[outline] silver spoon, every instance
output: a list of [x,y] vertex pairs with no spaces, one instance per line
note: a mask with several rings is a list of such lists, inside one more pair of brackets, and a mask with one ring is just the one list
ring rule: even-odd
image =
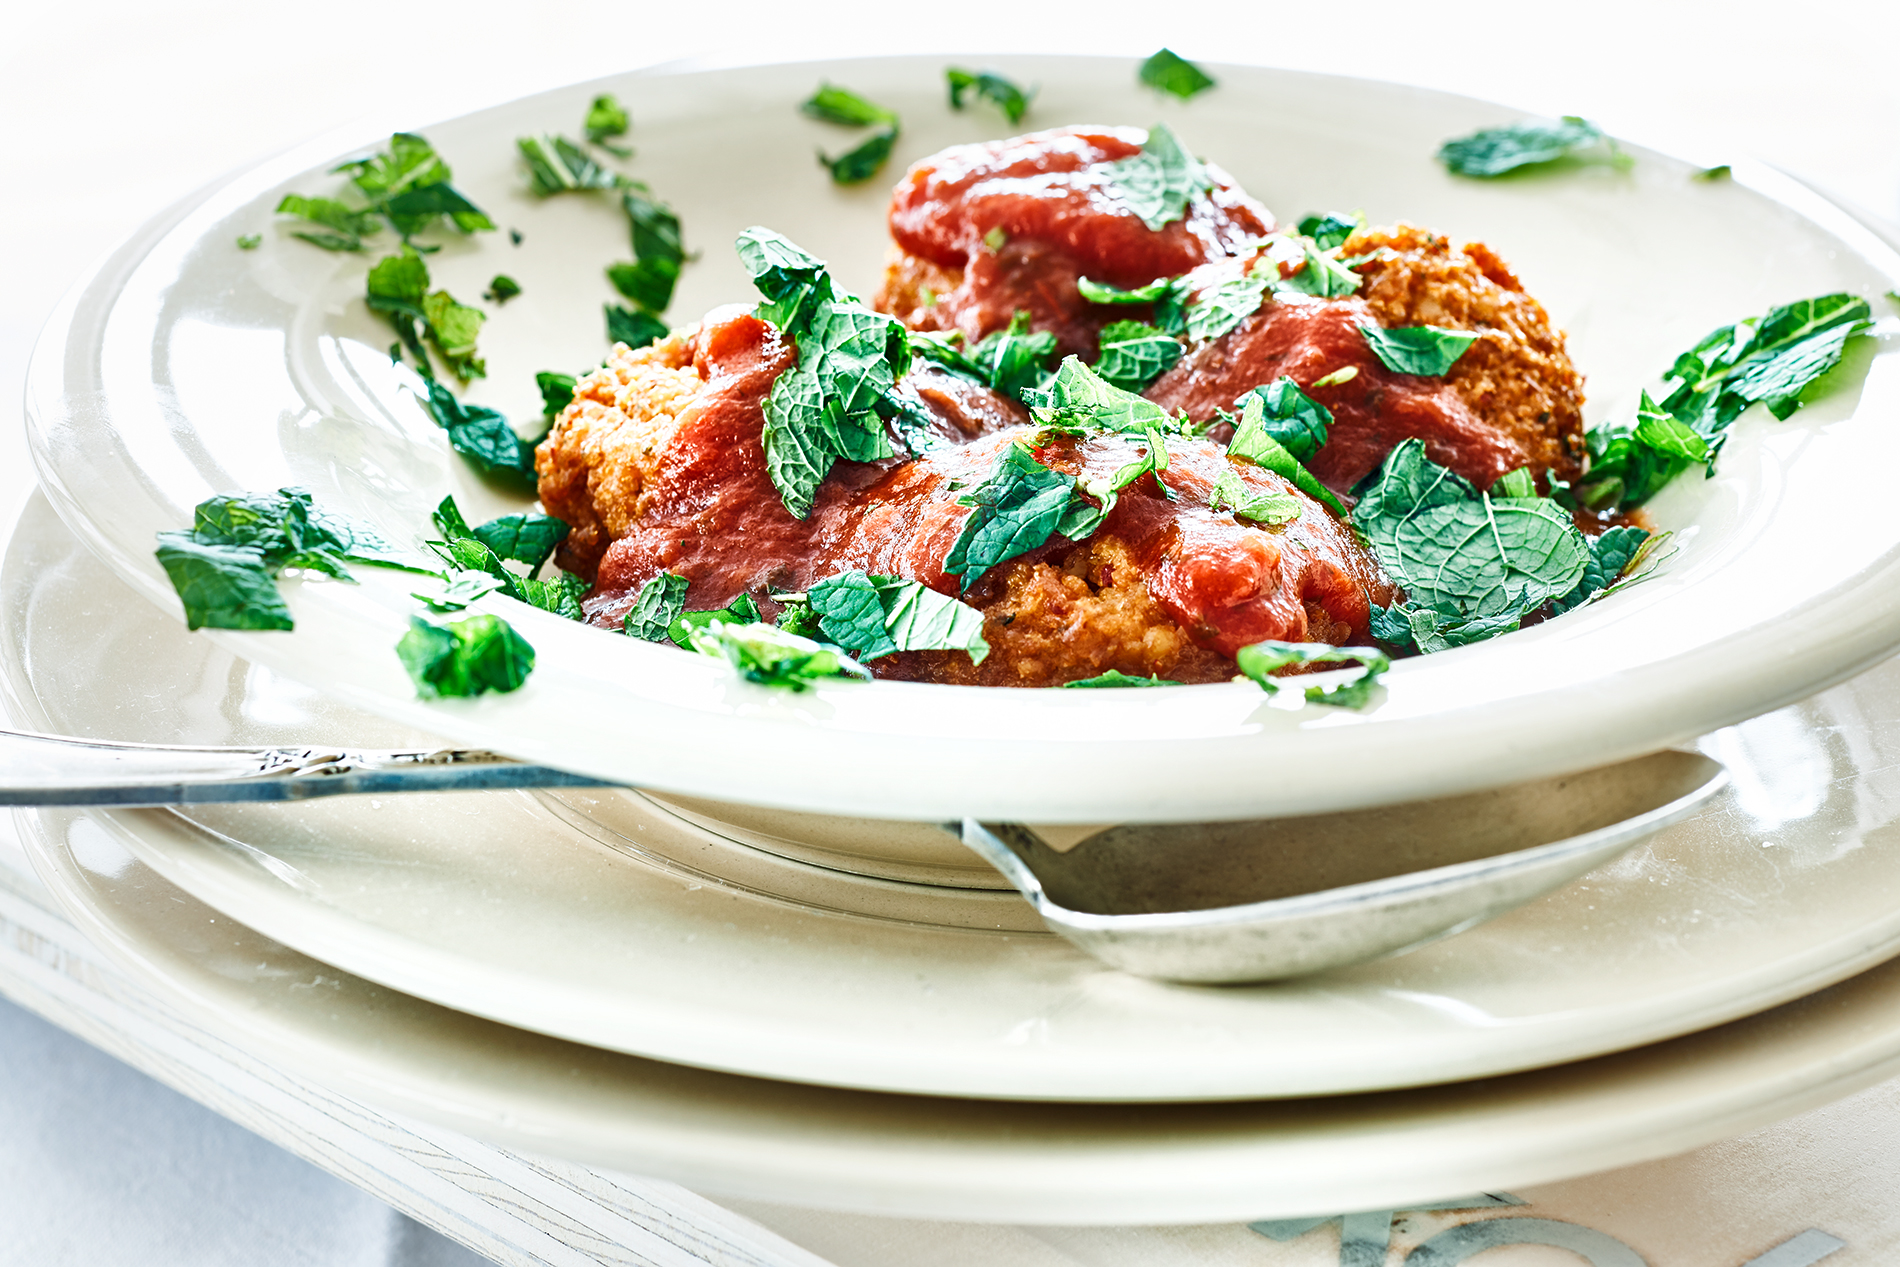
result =
[[[1068,828],[964,820],[944,826],[1015,885],[1051,929],[1105,963],[1137,975],[1187,982],[1230,983],[1272,980],[1362,962],[1466,929],[1554,889],[1695,812],[1728,781],[1722,766],[1698,753],[1666,751],[1585,772],[1452,798],[1322,815],[1237,822]],[[478,750],[350,751],[326,748],[216,748],[115,743],[0,730],[0,805],[134,807],[249,801],[291,801],[338,794],[616,785]]]

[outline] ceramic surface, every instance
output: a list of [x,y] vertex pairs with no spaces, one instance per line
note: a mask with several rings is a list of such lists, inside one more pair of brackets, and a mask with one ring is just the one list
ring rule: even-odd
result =
[[1462,1086],[1327,1099],[1206,1105],[1059,1105],[950,1100],[815,1088],[699,1071],[560,1042],[424,1003],[311,960],[221,916],[160,879],[82,814],[44,810],[23,834],[39,871],[85,934],[164,1001],[210,1033],[362,1102],[522,1150],[677,1180],[701,1191],[886,1214],[1013,1223],[1130,1224],[1229,1222],[1339,1210],[1413,1208],[1431,1200],[1548,1182],[1687,1150],[1869,1085],[1900,1070],[1900,967],[1891,964],[1764,1015],[1637,1052]]
[[[297,632],[207,634],[246,659],[401,724],[553,765],[685,794],[853,816],[1065,822],[1179,821],[1312,812],[1417,799],[1583,768],[1643,753],[1805,696],[1874,662],[1900,641],[1900,520],[1839,491],[1900,463],[1900,372],[1890,321],[1849,360],[1834,391],[1787,423],[1744,418],[1713,481],[1681,480],[1652,506],[1680,549],[1657,578],[1600,604],[1495,642],[1404,662],[1364,713],[1305,706],[1295,691],[1268,700],[1250,683],[1125,692],[988,691],[901,683],[835,684],[793,698],[738,683],[715,661],[610,636],[492,599],[540,651],[535,677],[520,692],[473,701],[419,702],[391,650],[414,607],[409,580],[366,568],[362,585],[288,584]],[[284,192],[334,193],[329,166],[379,133],[366,130],[303,145],[184,203],[130,240],[57,310],[31,366],[28,407],[34,453],[59,513],[141,594],[173,614],[178,606],[152,556],[153,533],[189,523],[191,505],[214,493],[298,483],[399,541],[415,542],[445,491],[482,516],[508,505],[453,457],[386,357],[391,331],[362,306],[363,259],[325,254],[290,238],[269,213]],[[1868,231],[1782,176],[1737,164],[1731,181],[1696,181],[1686,164],[1631,145],[1636,162],[1488,183],[1450,177],[1431,158],[1440,141],[1515,112],[1422,89],[1256,68],[1223,67],[1220,91],[1186,104],[1157,101],[1121,59],[1000,58],[1001,71],[1042,85],[1029,124],[1167,122],[1286,218],[1320,207],[1362,207],[1375,222],[1405,218],[1495,246],[1548,305],[1590,381],[1590,420],[1631,414],[1640,390],[1711,328],[1791,299],[1844,288],[1877,298],[1900,282],[1900,259]],[[820,79],[846,82],[904,115],[900,165],[949,143],[999,134],[995,114],[947,110],[936,60],[888,58],[723,70],[647,72],[527,98],[454,119],[391,121],[425,131],[455,167],[457,184],[525,239],[454,240],[429,261],[438,284],[472,297],[504,266],[526,289],[482,331],[491,377],[472,394],[523,419],[535,412],[534,371],[591,364],[601,353],[602,265],[626,254],[624,220],[609,200],[529,198],[515,166],[515,135],[575,128],[591,92],[612,88],[638,120],[631,172],[679,208],[694,250],[673,311],[678,320],[752,295],[727,245],[742,227],[763,220],[831,260],[845,285],[869,291],[885,251],[883,184],[835,189],[809,157],[839,137],[794,109]],[[251,231],[269,239],[253,253],[233,245]]]
[[[1712,736],[1707,746],[1737,780],[1717,805],[1571,886],[1463,935],[1391,959],[1276,987],[1175,987],[1111,971],[1046,933],[1015,893],[874,881],[780,859],[663,813],[635,793],[463,794],[109,815],[88,823],[89,838],[126,849],[215,908],[338,967],[456,1008],[589,1043],[709,1067],[808,1081],[973,1096],[1156,1101],[1321,1094],[1477,1077],[1579,1058],[1701,1028],[1802,995],[1896,952],[1900,938],[1900,663],[1813,700]],[[49,729],[157,742],[425,744],[430,738],[363,715],[157,619],[35,501],[15,533],[0,581],[0,675],[13,715]]]

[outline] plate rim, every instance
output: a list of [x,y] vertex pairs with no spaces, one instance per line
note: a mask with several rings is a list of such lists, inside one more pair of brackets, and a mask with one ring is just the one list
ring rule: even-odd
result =
[[[666,666],[697,678],[692,689],[739,695],[725,715],[691,712],[645,697],[632,699],[676,729],[667,745],[631,739],[589,748],[517,727],[536,683],[514,697],[428,705],[389,685],[394,669],[384,665],[375,681],[347,679],[302,658],[288,635],[203,631],[228,649],[391,719],[599,777],[629,778],[669,791],[802,810],[921,820],[963,816],[1050,821],[1165,821],[1190,814],[1207,820],[1364,807],[1553,775],[1641,754],[1810,695],[1867,668],[1900,643],[1900,597],[1900,558],[1900,543],[1877,563],[1816,598],[1811,609],[1834,632],[1824,659],[1795,636],[1757,625],[1728,640],[1755,645],[1745,671],[1723,675],[1721,692],[1712,692],[1707,647],[1633,666],[1617,678],[1627,708],[1609,711],[1595,698],[1601,678],[1412,717],[1298,715],[1298,721],[1256,722],[1273,710],[1250,685],[1194,687],[1253,705],[1242,730],[1188,740],[1237,768],[1267,760],[1298,774],[1265,793],[1236,779],[1201,781],[1190,800],[1161,778],[1093,780],[1084,789],[1010,784],[1010,771],[1058,751],[1044,735],[1034,749],[989,737],[980,745],[983,777],[891,790],[749,768],[740,780],[711,756],[729,742],[759,751],[822,734],[844,766],[873,756],[885,738],[874,730],[824,730],[773,703],[774,716],[743,716],[755,698],[708,676],[715,666]],[[120,286],[94,294],[113,270],[128,278],[189,216],[240,185],[292,170],[343,135],[368,135],[365,123],[305,141],[213,183],[147,223],[54,309],[29,362],[26,412],[32,457],[62,519],[123,578],[175,618],[178,605],[154,567],[119,551],[62,472],[57,443],[64,366],[90,310],[98,325],[118,301]],[[1736,163],[1733,180],[1839,239],[1900,285],[1900,252],[1845,207],[1763,164]],[[1130,738],[1151,702],[1098,699],[1090,692],[1090,716],[1121,736],[1060,748],[1059,759],[1079,767],[1113,744],[1116,758],[1137,769],[1180,761],[1162,744]],[[849,63],[927,62],[935,57],[866,57],[711,67],[676,62],[500,101],[456,118],[639,76],[761,72]],[[884,719],[908,711],[916,699],[950,700],[946,692],[981,692],[998,712],[1019,708],[992,689],[882,682],[821,687],[805,699],[828,709],[855,690],[882,692]],[[1501,111],[1496,103],[1410,84],[1259,66],[1232,66],[1232,73],[1328,80]],[[570,668],[584,673],[604,648],[576,640],[580,631],[545,613],[509,610],[507,617],[542,642],[580,651]],[[290,585],[293,608],[330,603],[339,622],[377,619],[322,588]],[[1399,664],[1394,678],[1460,671],[1455,651]],[[1379,769],[1379,778],[1342,780],[1326,772],[1348,760]],[[1080,706],[1042,700],[1028,706],[1061,720]],[[1021,59],[1120,65],[1126,58],[1073,56]],[[1573,720],[1565,729],[1543,723],[1552,708]]]

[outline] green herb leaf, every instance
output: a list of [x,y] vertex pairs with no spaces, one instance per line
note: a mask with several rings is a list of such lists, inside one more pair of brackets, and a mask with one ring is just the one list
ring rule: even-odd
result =
[[1585,566],[1582,577],[1575,588],[1552,601],[1553,610],[1560,614],[1582,605],[1615,585],[1635,563],[1652,534],[1638,526],[1624,525],[1609,529],[1590,542],[1590,557]]
[[[686,259],[680,222],[677,215],[669,205],[654,198],[639,184],[629,181],[622,191],[622,206],[629,218],[631,247],[637,260],[652,267],[663,269],[669,265],[675,278]],[[664,300],[654,310],[659,311],[668,305]]]
[[1177,363],[1184,352],[1178,340],[1154,326],[1132,321],[1119,321],[1104,327],[1100,336],[1100,353],[1092,369],[1097,376],[1121,390],[1138,393]]
[[1494,498],[1535,498],[1539,495],[1536,490],[1534,479],[1528,468],[1517,468],[1498,478],[1488,492]]
[[[1261,421],[1263,430],[1300,462],[1308,461],[1327,441],[1333,418],[1329,410],[1306,394],[1291,377],[1283,375],[1270,384],[1253,388],[1251,395],[1259,398],[1261,405]],[[1243,397],[1235,403],[1244,410],[1248,397]]]
[[800,104],[800,111],[810,117],[837,124],[849,126],[864,126],[895,123],[898,117],[892,112],[874,104],[851,90],[824,82],[812,98]]
[[532,479],[534,472],[532,447],[522,442],[503,414],[487,407],[465,403],[436,381],[428,380],[424,404],[431,417],[447,432],[451,447],[469,459],[482,471]]
[[1185,216],[1187,206],[1195,194],[1211,188],[1214,182],[1203,165],[1182,147],[1177,137],[1165,123],[1158,123],[1151,130],[1139,154],[1106,166],[1113,186],[1123,202],[1152,231],[1160,231],[1167,223]]
[[861,183],[873,177],[887,162],[899,136],[898,130],[893,127],[880,129],[857,146],[834,157],[826,155],[822,150],[816,151],[819,164],[828,170],[834,183],[847,185]]
[[1362,708],[1369,702],[1379,677],[1391,667],[1390,658],[1379,648],[1358,646],[1336,647],[1320,643],[1292,643],[1268,641],[1242,648],[1236,655],[1236,666],[1269,694],[1276,694],[1281,684],[1271,675],[1288,667],[1321,664],[1361,664],[1365,670],[1357,679],[1336,688],[1309,687],[1305,693],[1306,701],[1340,707]]
[[263,551],[254,548],[200,543],[189,532],[160,532],[157,556],[184,606],[188,627],[194,631],[203,627],[264,630],[294,628],[293,618],[276,587],[274,572],[266,565]]
[[431,596],[415,592],[410,596],[422,602],[432,611],[439,614],[462,610],[479,599],[503,587],[502,582],[494,577],[478,571],[453,571],[441,596]]
[[966,358],[982,376],[981,381],[1006,398],[1020,400],[1025,390],[1040,387],[1049,377],[1048,362],[1055,352],[1057,339],[1049,332],[1028,333],[1029,314],[1018,310],[1005,330],[993,332],[974,345]]
[[1389,610],[1371,604],[1371,631],[1375,637],[1399,647],[1413,646],[1422,653],[1432,653],[1489,639],[1519,629],[1522,613],[1509,611],[1488,617],[1462,618],[1452,617],[1431,609],[1396,603]]
[[1104,673],[1090,678],[1074,680],[1061,684],[1066,689],[1121,688],[1139,688],[1183,685],[1178,681],[1161,679],[1157,676],[1144,677],[1128,675],[1112,669]]
[[1257,390],[1243,397],[1241,414],[1227,449],[1229,458],[1250,462],[1279,475],[1344,519],[1347,512],[1339,499],[1314,476],[1276,436],[1276,432],[1289,431],[1287,419],[1275,419],[1271,429],[1268,423],[1265,397]]
[[628,636],[652,642],[667,642],[670,638],[669,632],[682,615],[689,582],[685,577],[670,573],[661,573],[644,584],[636,597],[636,602],[623,619],[623,630]]
[[742,593],[724,608],[695,611],[683,611],[668,628],[668,637],[680,647],[690,649],[689,633],[695,629],[703,629],[715,620],[741,625],[760,621],[762,617],[756,603],[749,594]]
[[277,214],[293,216],[335,231],[327,234],[295,233],[297,237],[328,250],[355,251],[362,249],[362,238],[381,231],[381,220],[373,209],[356,210],[334,199],[305,197],[294,193],[285,195],[276,208]]
[[1644,394],[1635,424],[1608,422],[1590,430],[1587,437],[1591,460],[1588,476],[1573,489],[1573,497],[1591,510],[1638,507],[1690,466],[1701,463],[1710,471],[1733,422],[1751,403],[1762,402],[1778,420],[1788,418],[1800,405],[1802,395],[1841,361],[1846,342],[1871,326],[1871,306],[1856,295],[1837,293],[1783,305],[1758,318],[1718,328],[1676,359],[1667,376],[1675,384],[1659,406]]
[[1163,332],[1177,337],[1186,333],[1186,308],[1189,290],[1188,277],[1182,276],[1156,280],[1133,290],[1124,290],[1084,278],[1078,279],[1078,289],[1084,299],[1092,303],[1119,305],[1153,303],[1152,324]]
[[978,664],[988,655],[989,647],[982,634],[984,620],[981,611],[915,582],[851,570],[813,584],[806,597],[825,638],[864,661],[903,651],[936,650],[964,650]]
[[569,533],[569,525],[557,518],[529,512],[523,512],[499,517],[474,528],[471,535],[489,547],[499,558],[528,563],[530,576],[535,575]]
[[476,339],[487,316],[478,309],[455,301],[446,291],[427,292],[430,280],[426,264],[412,247],[405,246],[401,252],[380,261],[368,272],[366,302],[371,309],[388,317],[422,375],[433,380],[433,371],[421,341],[425,335],[461,380],[485,376],[485,364],[476,354]]
[[1094,431],[1121,432],[1180,432],[1184,425],[1158,405],[1106,381],[1077,358],[1069,356],[1044,388],[1025,391],[1022,397],[1036,419],[1044,425],[1073,435]]
[[577,622],[586,620],[586,614],[580,601],[589,589],[588,583],[580,577],[563,571],[558,571],[547,580],[538,580],[531,577],[516,577],[514,583],[520,599],[535,607]]
[[1386,328],[1368,322],[1358,327],[1370,348],[1385,367],[1393,372],[1427,376],[1443,376],[1479,336],[1478,332],[1450,330],[1427,326]]
[[459,303],[446,292],[438,290],[423,299],[422,310],[431,341],[458,379],[464,382],[474,378],[485,377],[485,361],[477,356],[477,338],[487,316],[479,308]]
[[1036,92],[1033,87],[1026,93],[1011,81],[992,71],[975,72],[952,67],[945,71],[951,109],[963,110],[965,94],[973,90],[977,98],[988,101],[997,106],[1012,125],[1020,122]]
[[1298,519],[1303,509],[1299,499],[1289,494],[1262,494],[1254,492],[1231,468],[1220,473],[1210,494],[1209,510],[1231,509],[1236,516],[1269,526],[1281,525]]
[[667,336],[669,330],[665,322],[644,311],[631,309],[609,304],[604,306],[607,336],[610,343],[624,343],[630,348],[636,349],[647,346]]
[[764,406],[763,440],[768,471],[788,510],[800,519],[809,514],[818,488],[837,460],[874,461],[894,454],[885,430],[886,420],[906,416],[907,406],[896,397],[895,384],[909,366],[910,340],[902,324],[837,293],[823,263],[771,231],[753,227],[740,236],[736,249],[767,301],[756,310],[795,340],[799,363],[776,380]]
[[1310,215],[1302,219],[1297,226],[1299,235],[1313,240],[1313,244],[1321,251],[1332,250],[1339,247],[1365,223],[1363,214],[1356,213],[1349,217],[1339,213],[1328,213],[1324,215]]
[[491,280],[488,289],[483,293],[483,298],[499,306],[522,293],[522,288],[516,280],[505,274],[496,274]]
[[257,249],[261,245],[262,236],[258,234],[246,234],[237,236],[236,242],[238,249],[248,251]]
[[967,591],[987,570],[997,564],[1042,546],[1055,530],[1069,504],[1075,478],[1042,466],[1027,447],[1015,442],[1002,454],[990,476],[959,503],[974,506],[944,562],[945,572],[962,577],[961,589]]
[[678,264],[658,259],[649,259],[630,262],[616,262],[605,270],[610,282],[619,293],[649,312],[661,311],[669,304],[678,276]]
[[1276,267],[1269,276],[1275,289],[1326,298],[1350,296],[1358,291],[1361,279],[1353,269],[1321,248],[1312,239],[1300,238],[1299,242],[1304,254],[1304,266],[1290,277],[1280,278]]
[[532,190],[537,196],[546,197],[566,192],[613,189],[624,179],[601,166],[576,143],[557,135],[544,135],[517,138],[516,143],[528,170]]
[[493,221],[450,186],[451,170],[424,138],[415,134],[399,133],[392,135],[388,148],[367,159],[347,161],[332,170],[350,173],[353,183],[367,197],[373,209],[385,215],[405,240],[429,226],[437,217],[447,215],[456,229],[464,233],[494,229]]
[[726,661],[748,681],[764,686],[801,691],[809,689],[811,682],[831,677],[870,679],[869,671],[842,651],[764,623],[733,624],[716,619],[705,626],[690,628],[688,635],[692,649]]
[[560,414],[572,402],[578,383],[577,376],[550,371],[542,371],[536,373],[536,383],[544,404],[544,413],[550,419]]
[[445,627],[412,616],[410,629],[397,644],[397,653],[421,698],[473,697],[492,691],[508,693],[521,687],[534,667],[535,650],[503,620],[491,614],[479,614],[451,622]]
[[1409,438],[1394,449],[1353,511],[1353,521],[1365,534],[1386,573],[1406,590],[1413,602],[1453,618],[1523,615],[1576,588],[1591,554],[1587,543],[1564,509],[1547,499],[1495,498],[1476,493],[1467,482],[1425,457],[1422,441]]
[[1164,47],[1142,63],[1138,73],[1139,81],[1148,86],[1186,100],[1216,85],[1216,81],[1195,65]]
[[630,152],[605,145],[607,141],[626,134],[630,127],[630,119],[627,111],[613,94],[600,94],[592,100],[583,122],[584,133],[588,141],[610,149],[624,157]]
[[1490,178],[1530,165],[1551,162],[1604,139],[1600,128],[1577,116],[1565,116],[1559,123],[1531,120],[1479,131],[1444,143],[1436,155],[1450,171],[1464,176]]
[[1262,306],[1269,284],[1269,278],[1264,274],[1227,279],[1201,293],[1185,310],[1187,337],[1194,342],[1204,342],[1220,337],[1233,329]]

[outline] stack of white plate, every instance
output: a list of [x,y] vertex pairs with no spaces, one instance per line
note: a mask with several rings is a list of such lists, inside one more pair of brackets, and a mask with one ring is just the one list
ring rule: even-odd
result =
[[[481,701],[418,702],[391,650],[412,610],[414,579],[360,568],[361,586],[287,582],[294,633],[185,633],[151,545],[209,494],[293,484],[409,543],[445,492],[482,518],[522,503],[472,477],[410,400],[361,295],[362,261],[273,237],[269,212],[284,191],[331,194],[333,162],[363,135],[309,146],[237,176],[158,219],[73,293],[36,354],[28,401],[46,497],[28,507],[4,563],[0,664],[14,717],[46,731],[152,742],[486,746],[659,790],[419,795],[273,806],[32,815],[37,864],[85,929],[201,1024],[362,1100],[522,1147],[762,1198],[937,1217],[1112,1223],[1223,1220],[1390,1206],[1566,1176],[1679,1150],[1843,1093],[1900,1067],[1900,923],[1898,667],[1771,712],[1871,665],[1900,640],[1900,529],[1864,491],[1867,471],[1900,469],[1900,386],[1885,327],[1830,393],[1788,423],[1744,418],[1715,478],[1674,487],[1653,509],[1680,547],[1655,579],[1583,611],[1493,643],[1404,663],[1365,713],[1269,704],[1251,683],[1135,692],[1014,692],[855,682],[783,698],[731,681],[714,662],[509,609],[540,655],[527,688]],[[1162,821],[1294,813],[1392,802],[1586,768],[1749,719],[1701,740],[1734,780],[1719,803],[1583,880],[1475,930],[1394,958],[1283,984],[1216,988],[1164,984],[1113,972],[1045,931],[1014,890],[926,820]],[[1002,67],[1041,86],[1039,122],[1169,123],[1282,214],[1352,206],[1490,241],[1546,301],[1592,380],[1594,418],[1627,411],[1673,354],[1722,321],[1831,289],[1876,295],[1900,282],[1900,259],[1853,220],[1769,172],[1704,183],[1669,157],[1496,184],[1456,181],[1430,160],[1437,141],[1501,118],[1495,107],[1392,86],[1230,67],[1220,97],[1167,107],[1133,89],[1127,63],[1039,58]],[[702,258],[688,269],[676,313],[747,297],[724,243],[760,220],[829,257],[848,286],[870,289],[883,248],[880,191],[835,191],[808,159],[814,128],[791,107],[825,78],[897,107],[917,154],[996,129],[941,106],[936,62],[896,60],[641,76],[554,93],[426,127],[465,191],[524,239],[454,242],[428,262],[439,283],[467,295],[505,271],[525,287],[482,335],[492,374],[474,396],[525,416],[535,369],[578,368],[598,353],[599,265],[624,252],[612,203],[526,197],[512,171],[513,136],[574,128],[593,92],[614,89],[640,120],[634,172],[677,207]]]

